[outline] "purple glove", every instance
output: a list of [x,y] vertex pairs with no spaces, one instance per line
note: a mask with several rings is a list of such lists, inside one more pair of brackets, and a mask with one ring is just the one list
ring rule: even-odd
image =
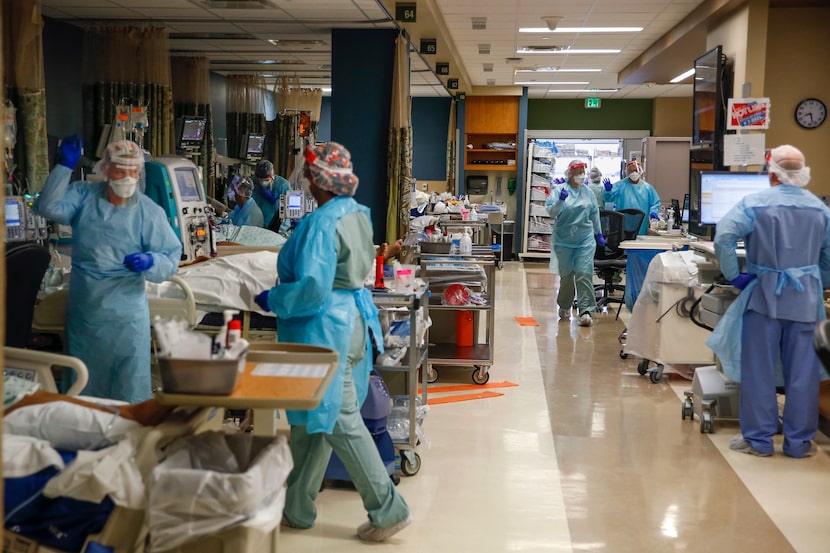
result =
[[82,145],[81,137],[76,134],[63,139],[59,147],[59,164],[71,169],[75,168],[81,155]]
[[268,295],[270,290],[266,290],[259,293],[255,298],[255,302],[263,311],[268,312],[272,312],[268,304]]
[[563,177],[562,178],[558,178],[554,179],[553,183],[557,185],[566,183],[567,181],[567,179]]
[[131,271],[140,273],[152,267],[154,263],[153,256],[149,253],[134,253],[127,255],[124,259],[124,265]]
[[597,235],[596,233],[596,240],[597,244],[601,247],[605,247],[607,244],[606,240],[603,235],[602,233],[598,233]]
[[266,186],[258,185],[258,188],[262,194],[265,199],[272,205],[276,203],[277,199],[274,195],[270,188]]
[[612,184],[609,178],[605,177],[602,182],[604,186],[605,190],[610,192],[612,189]]
[[731,280],[731,284],[736,288],[740,290],[745,289],[750,282],[756,278],[755,274],[740,273],[735,279]]
[[654,213],[650,213],[649,216],[650,219],[659,220],[659,218],[658,214]]
[[563,188],[560,193],[559,196],[559,200],[562,201],[566,200],[566,199],[569,195],[567,189]]

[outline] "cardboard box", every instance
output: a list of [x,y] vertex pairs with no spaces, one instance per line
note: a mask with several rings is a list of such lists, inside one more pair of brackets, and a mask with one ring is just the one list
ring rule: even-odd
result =
[[4,529],[3,534],[3,542],[2,553],[61,553],[60,551],[50,548],[41,546],[35,541]]

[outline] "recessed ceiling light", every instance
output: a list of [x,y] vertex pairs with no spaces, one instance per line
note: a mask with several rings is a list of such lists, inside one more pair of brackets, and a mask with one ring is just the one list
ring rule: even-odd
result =
[[275,64],[278,62],[275,60],[258,60],[258,62],[256,63],[263,64]]
[[601,93],[616,92],[620,89],[550,89],[546,92],[559,93]]
[[619,49],[574,49],[557,47],[537,46],[530,46],[518,49],[515,53],[526,54],[616,54],[622,51]]
[[641,27],[558,27],[552,31],[546,27],[523,27],[518,29],[519,33],[613,33],[636,32],[640,32],[644,29]]
[[543,80],[531,80],[529,81],[517,81],[513,83],[516,85],[539,85],[543,84],[548,85],[585,85],[589,84],[589,81],[562,81],[562,82]]
[[670,80],[670,83],[677,83],[686,79],[691,76],[695,74],[695,68],[692,68]]
[[525,68],[516,70],[515,73],[541,73],[564,72],[600,72],[603,70],[599,69],[578,68],[570,69],[564,69],[556,67],[536,67],[538,68],[529,69]]
[[269,39],[266,41],[270,43],[273,45],[276,45],[280,42],[279,41],[278,39]]

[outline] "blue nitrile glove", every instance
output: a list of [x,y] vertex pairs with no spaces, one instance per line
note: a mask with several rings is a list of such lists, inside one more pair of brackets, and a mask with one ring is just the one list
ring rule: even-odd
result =
[[756,278],[755,274],[740,273],[735,279],[731,280],[731,284],[736,288],[742,291],[750,282]]
[[142,272],[152,267],[154,262],[152,254],[148,253],[134,253],[127,255],[124,259],[124,265],[133,272]]
[[597,235],[596,233],[596,240],[597,244],[601,247],[605,247],[607,244],[606,240],[603,235],[602,233],[598,233]]
[[81,137],[76,134],[63,139],[59,147],[59,164],[73,170],[77,164],[81,155],[82,145]]
[[255,302],[263,311],[268,312],[272,312],[268,304],[268,298],[269,290],[264,291],[259,293],[255,298]]
[[566,200],[566,199],[569,195],[567,189],[563,188],[560,193],[559,196],[559,200],[562,201]]
[[266,186],[258,185],[261,193],[270,204],[275,204],[277,200],[270,188]]
[[612,189],[612,184],[609,178],[604,178],[602,182],[604,186],[605,190],[610,192]]
[[557,178],[555,179],[554,179],[553,183],[557,185],[566,183],[568,179],[564,178]]
[[655,213],[650,213],[649,216],[650,219],[659,220],[659,215]]

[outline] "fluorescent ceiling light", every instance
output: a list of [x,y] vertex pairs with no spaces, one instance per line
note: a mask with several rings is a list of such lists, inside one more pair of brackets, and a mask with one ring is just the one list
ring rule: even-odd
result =
[[516,85],[585,85],[589,84],[589,81],[573,81],[569,82],[563,81],[518,81],[513,83]]
[[522,54],[616,54],[622,51],[619,49],[573,49],[563,48],[559,49],[553,48],[548,49],[538,48],[520,48],[515,52]]
[[521,33],[608,33],[631,32],[640,32],[644,29],[641,27],[561,27],[551,30],[547,27],[522,27],[517,30]]
[[620,89],[550,89],[546,92],[555,93],[597,93],[616,92]]
[[332,88],[330,87],[321,87],[322,92],[325,93],[330,93],[332,92]]
[[670,80],[670,83],[677,83],[686,79],[691,76],[695,73],[695,68],[692,68]]
[[541,73],[564,72],[601,72],[601,69],[561,69],[553,67],[541,67],[534,69],[517,69],[514,73]]

